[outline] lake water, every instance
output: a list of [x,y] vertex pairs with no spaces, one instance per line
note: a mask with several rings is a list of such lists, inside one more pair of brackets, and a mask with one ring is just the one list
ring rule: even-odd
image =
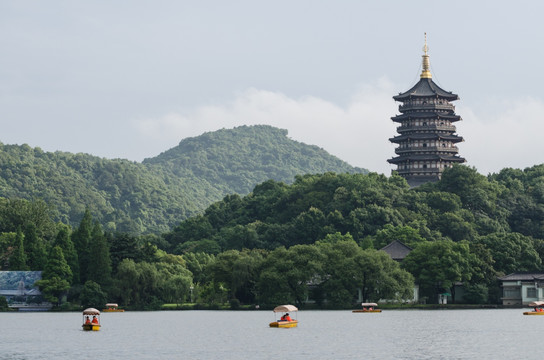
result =
[[98,359],[311,359],[540,359],[544,316],[523,316],[521,309],[483,310],[385,310],[381,313],[364,314],[347,311],[298,311],[298,328],[285,329],[268,327],[269,322],[274,321],[273,311],[178,311],[103,313],[101,317],[102,329],[97,332],[85,332],[81,330],[82,315],[78,313],[0,313],[0,359],[18,360],[91,358]]

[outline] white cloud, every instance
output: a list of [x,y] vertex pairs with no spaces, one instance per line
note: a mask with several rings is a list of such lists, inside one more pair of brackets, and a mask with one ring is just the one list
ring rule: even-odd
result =
[[469,108],[458,107],[457,111],[464,119],[458,126],[458,133],[465,138],[465,142],[459,145],[460,150],[467,159],[467,164],[476,167],[480,173],[485,175],[496,172],[508,167],[523,169],[535,165],[544,163],[544,143],[541,138],[544,131],[544,101],[534,98],[526,98],[508,101],[498,102],[484,106],[486,110],[474,111]]
[[392,84],[383,78],[377,84],[362,86],[345,108],[316,97],[306,96],[299,99],[293,99],[281,93],[255,89],[250,89],[238,95],[232,102],[222,105],[202,106],[187,114],[170,113],[159,119],[145,119],[138,123],[139,131],[149,138],[170,142],[223,128],[230,128],[242,125],[265,124],[288,130],[290,138],[306,143],[319,146],[352,165],[367,168],[373,171],[389,174],[392,168],[386,160],[394,155],[394,147],[388,142],[388,138],[395,135],[395,126],[389,118],[395,114],[396,107],[390,95],[394,93]]
[[[292,139],[324,148],[328,152],[353,165],[388,175],[395,167],[388,164],[386,160],[394,156],[394,145],[387,140],[396,135],[396,124],[389,119],[398,113],[398,104],[392,100],[392,94],[398,93],[399,86],[394,85],[386,79],[381,79],[377,83],[361,86],[344,108],[326,100],[311,96],[294,99],[281,93],[255,89],[249,89],[239,94],[230,103],[198,107],[187,114],[171,113],[157,119],[148,119],[138,122],[138,129],[148,140],[157,142],[160,149],[165,150],[164,143],[177,144],[181,139],[199,135],[205,132],[244,125],[265,124],[287,129]],[[461,156],[467,159],[467,165],[474,166],[483,174],[497,172],[506,167],[522,168],[542,163],[544,122],[540,115],[544,113],[544,102],[533,98],[528,98],[510,102],[501,102],[486,105],[485,109],[493,109],[493,113],[477,111],[459,104],[456,111],[464,119],[457,124],[457,133],[466,139],[459,146]]]

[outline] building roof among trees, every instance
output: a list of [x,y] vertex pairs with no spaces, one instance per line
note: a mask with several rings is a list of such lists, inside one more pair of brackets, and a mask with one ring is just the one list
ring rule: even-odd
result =
[[544,280],[544,272],[516,272],[500,277],[499,276],[499,280],[504,281],[525,281]]
[[400,241],[397,239],[379,250],[385,251],[393,260],[399,261],[402,261],[412,250],[413,249],[409,247]]

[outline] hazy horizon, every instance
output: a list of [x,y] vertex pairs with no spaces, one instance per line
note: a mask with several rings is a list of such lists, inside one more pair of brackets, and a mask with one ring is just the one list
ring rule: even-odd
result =
[[455,125],[465,142],[458,144],[460,156],[484,175],[509,167],[521,169],[541,163],[544,99],[541,88],[544,78],[542,70],[544,26],[540,20],[544,4],[532,3],[522,6],[505,1],[457,2],[453,4],[429,1],[402,2],[338,1],[334,3],[280,0],[270,4],[245,0],[228,3],[206,0],[196,3],[135,0],[128,7],[119,2],[73,0],[48,3],[33,0],[24,2],[10,1],[0,2],[0,106],[3,144],[26,144],[48,151],[62,151],[138,161],[152,157],[177,145],[181,140],[210,131],[244,125],[264,124],[286,129],[292,139],[322,148],[352,165],[388,175],[395,167],[386,162],[394,156],[394,145],[387,140],[397,134],[391,118],[399,113],[392,96],[409,89],[419,80],[424,33],[427,34],[433,80],[446,90],[459,94],[455,112],[464,119]]

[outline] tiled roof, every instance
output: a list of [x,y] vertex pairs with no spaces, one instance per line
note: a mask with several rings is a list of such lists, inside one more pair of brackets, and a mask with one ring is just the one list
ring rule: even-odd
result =
[[453,162],[457,162],[461,163],[465,162],[465,159],[461,157],[452,155],[445,155],[429,153],[427,154],[413,154],[405,155],[386,160],[394,164],[409,161],[432,161],[441,160]]
[[399,142],[407,140],[445,140],[455,142],[459,142],[464,141],[462,137],[453,134],[449,135],[446,135],[434,133],[422,133],[416,132],[416,133],[400,135],[389,139],[392,142]]
[[454,114],[443,114],[436,112],[409,112],[411,113],[406,113],[398,115],[391,117],[392,120],[417,119],[427,118],[434,119],[443,119],[452,121],[456,121],[461,120],[461,116]]
[[411,252],[412,248],[409,247],[401,242],[397,240],[395,240],[381,249],[380,250],[384,251],[389,255],[390,255],[393,260],[398,260],[398,261],[402,260]]
[[444,98],[451,101],[459,99],[458,95],[451,92],[448,92],[442,89],[435,83],[429,78],[421,78],[419,82],[406,92],[393,97],[397,101],[403,101],[408,99],[411,97],[435,97]]
[[544,280],[544,273],[542,272],[534,272],[530,273],[512,273],[499,278],[499,280],[504,281],[527,281],[540,280]]

